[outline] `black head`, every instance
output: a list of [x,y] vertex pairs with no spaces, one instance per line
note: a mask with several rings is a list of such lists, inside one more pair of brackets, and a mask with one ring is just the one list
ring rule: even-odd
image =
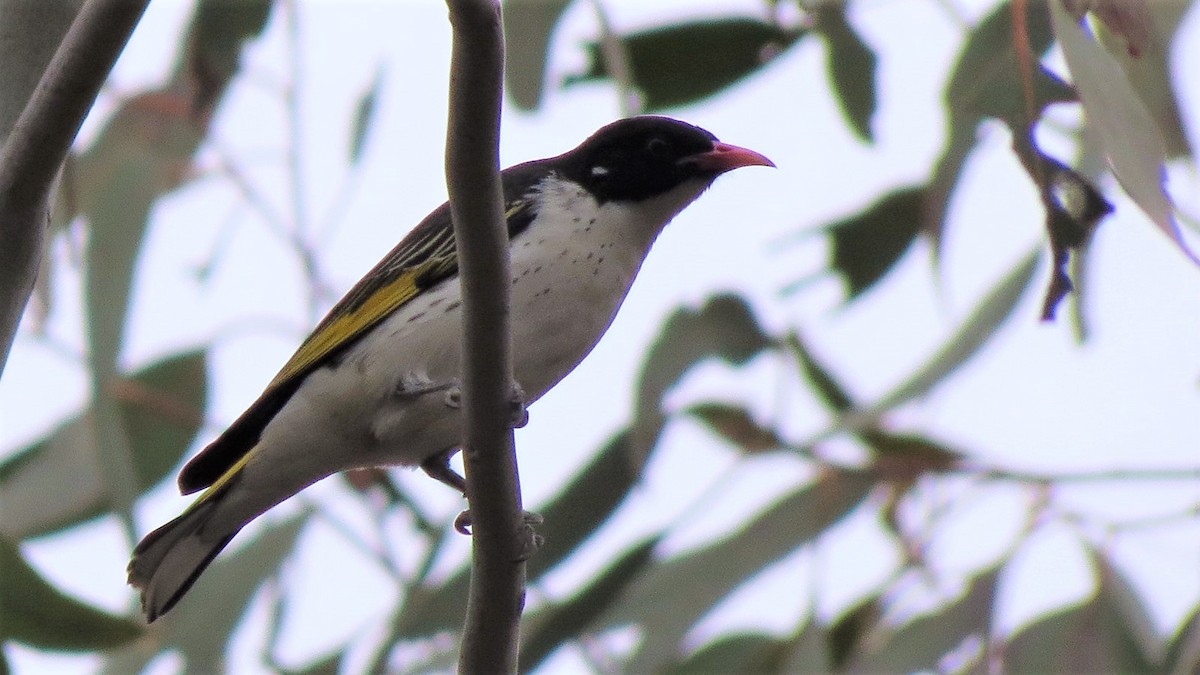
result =
[[600,129],[575,149],[552,160],[561,175],[582,185],[601,203],[609,201],[639,201],[665,193],[689,180],[696,179],[710,182],[724,172],[743,166],[774,164],[758,153],[719,142],[714,135],[703,129],[671,118],[656,116],[638,116],[617,121]]

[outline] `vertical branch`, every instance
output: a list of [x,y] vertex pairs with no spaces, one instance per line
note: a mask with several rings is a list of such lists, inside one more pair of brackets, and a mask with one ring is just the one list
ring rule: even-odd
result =
[[519,621],[524,599],[526,529],[523,522],[511,424],[513,414],[509,401],[512,376],[508,294],[509,282],[508,238],[503,213],[503,197],[498,168],[498,146],[503,64],[503,42],[500,9],[498,0],[447,0],[453,31],[446,168],[464,302],[463,377],[464,461],[467,481],[466,490],[473,523],[473,561],[470,590],[459,663],[460,672],[516,672]]
[[150,0],[88,0],[78,13],[5,141],[0,158],[0,331],[0,374],[36,276],[47,220],[47,201],[56,174],[108,74]]

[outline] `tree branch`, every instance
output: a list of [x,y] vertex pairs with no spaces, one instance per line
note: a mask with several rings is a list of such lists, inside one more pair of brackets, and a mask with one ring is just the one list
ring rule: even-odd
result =
[[82,123],[112,67],[150,0],[88,0],[79,11],[4,143],[0,158],[0,375],[35,279],[45,238],[48,198],[56,175]]
[[463,371],[464,462],[473,528],[473,563],[470,590],[459,663],[460,672],[516,672],[519,621],[524,598],[526,544],[530,536],[523,521],[512,429],[511,393],[512,367],[510,346],[508,237],[503,214],[503,195],[498,173],[498,144],[502,86],[503,42],[500,9],[497,0],[447,0],[453,31],[449,116],[446,163],[464,304]]

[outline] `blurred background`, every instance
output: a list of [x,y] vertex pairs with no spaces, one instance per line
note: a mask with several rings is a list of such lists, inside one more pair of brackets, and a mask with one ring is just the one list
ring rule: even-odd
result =
[[[546,544],[531,561],[521,668],[543,672],[1190,672],[1200,666],[1200,273],[1193,255],[1200,191],[1195,159],[1200,82],[1186,71],[1200,61],[1200,13],[1190,0],[1096,2],[1081,25],[1059,0],[509,0],[505,5],[509,49],[501,157],[505,166],[566,151],[612,119],[645,111],[679,117],[772,158],[779,168],[728,174],[663,233],[610,332],[580,368],[534,407],[517,439],[526,507],[543,514]],[[124,574],[132,544],[191,503],[175,489],[176,470],[250,404],[328,307],[445,196],[443,161],[450,35],[445,4],[432,0],[169,1],[152,3],[82,132],[63,172],[44,269],[0,386],[0,670],[15,672],[423,672],[452,670],[465,602],[469,541],[449,526],[464,501],[420,472],[385,470],[328,478],[245,529],[172,613],[147,628]]]

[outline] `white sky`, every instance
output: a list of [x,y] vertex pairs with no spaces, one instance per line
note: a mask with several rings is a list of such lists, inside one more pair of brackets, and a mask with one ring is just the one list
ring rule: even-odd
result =
[[[781,250],[772,245],[782,237],[858,210],[886,188],[923,180],[944,140],[940,90],[962,36],[937,2],[857,2],[852,21],[882,56],[875,147],[855,143],[827,91],[821,46],[811,39],[757,76],[716,99],[671,113],[773,158],[780,169],[739,171],[726,177],[664,232],[609,335],[578,370],[531,410],[531,422],[518,436],[527,506],[544,501],[631,413],[631,391],[644,351],[668,311],[728,288],[742,292],[777,333],[797,325],[864,401],[890,390],[940,345],[990,286],[1042,237],[1038,205],[998,125],[987,126],[952,205],[943,294],[931,282],[923,246],[864,301],[840,311],[840,286],[831,281],[796,296],[780,299],[779,288],[822,267],[825,253],[818,240]],[[1118,213],[1103,223],[1090,262],[1092,341],[1078,348],[1066,320],[1047,326],[1037,322],[1046,269],[997,341],[926,401],[894,416],[897,427],[924,430],[986,460],[1036,471],[1195,466],[1200,319],[1200,275],[1128,201],[1117,198]],[[354,105],[380,65],[385,69],[383,100],[350,203],[324,247],[323,271],[338,293],[346,288],[445,196],[441,165],[449,44],[444,5],[434,0],[339,2],[325,0],[302,4],[305,203],[318,220],[327,212],[340,184]],[[256,396],[314,321],[295,290],[303,281],[291,256],[263,226],[242,223],[207,286],[189,273],[208,260],[238,197],[225,183],[206,179],[161,202],[142,257],[124,358],[131,367],[220,337],[212,357],[209,421],[230,422]],[[632,502],[605,531],[602,541],[627,542],[677,517],[714,482],[723,486],[713,504],[688,518],[668,544],[674,551],[707,540],[804,479],[802,465],[782,457],[734,465],[734,456],[689,424],[672,429]],[[378,571],[330,551],[344,545],[326,528],[314,528],[292,582],[296,588],[327,586],[336,572],[341,591],[302,594],[287,622],[283,653],[297,665],[373,625],[393,600],[380,594]],[[277,20],[247,55],[245,71],[221,111],[214,136],[222,149],[242,162],[279,211],[289,208],[279,153],[287,138],[276,89],[286,78],[284,30]],[[579,2],[556,35],[547,102],[536,115],[505,109],[503,164],[561,153],[619,114],[613,89],[596,84],[559,92],[552,84],[584,63],[578,45],[595,31],[589,3]],[[0,451],[19,448],[83,405],[87,383],[81,369],[27,337],[19,338],[0,388]],[[132,596],[123,583],[127,551],[111,519],[25,547],[53,583],[98,606],[125,612]],[[1123,539],[1115,549],[1166,627],[1200,595],[1200,532],[1191,528],[1160,528]],[[796,584],[796,568],[821,571],[820,615],[830,617],[887,573],[894,555],[865,520],[855,523],[816,560],[792,559],[770,571],[759,588]],[[709,398],[744,402],[800,439],[823,428],[823,414],[804,392],[779,389],[779,364],[763,360],[736,377],[716,367],[701,367],[672,398],[672,405]],[[1009,622],[1088,591],[1079,550],[1061,530],[1033,536],[1015,567],[1024,582],[1008,610]],[[998,490],[981,496],[934,548],[934,566],[951,574],[987,563],[1011,540],[1020,497]],[[185,2],[154,2],[116,71],[112,91],[125,94],[159,83],[191,6]],[[1064,504],[1118,518],[1177,510],[1196,500],[1196,488],[1178,483],[1064,489]],[[643,2],[607,0],[612,23],[621,31],[696,12],[761,11],[757,0]],[[764,595],[750,590],[705,624],[786,627],[804,605],[764,612]],[[82,350],[77,277],[64,274],[51,333]],[[18,672],[87,672],[95,661],[12,648],[7,652]],[[186,504],[169,480],[138,508],[143,533],[174,515]],[[548,592],[564,591],[614,549],[593,545],[574,563],[546,580]],[[311,490],[354,526],[366,528],[362,509],[328,484]],[[1185,211],[1200,214],[1196,175],[1173,170],[1169,188]],[[461,507],[450,492],[407,473],[402,480],[445,514]],[[253,670],[262,628],[253,628],[234,651],[234,667]],[[1177,52],[1176,63],[1199,62],[1200,42],[1191,38]],[[1200,84],[1177,78],[1182,98],[1198,110]],[[993,3],[958,1],[971,19]]]

